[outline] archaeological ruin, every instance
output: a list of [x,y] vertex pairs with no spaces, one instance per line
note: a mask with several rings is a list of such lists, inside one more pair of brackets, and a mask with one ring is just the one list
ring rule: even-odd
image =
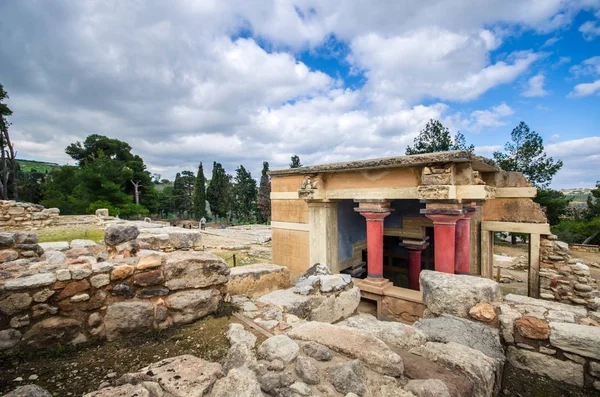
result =
[[[85,397],[183,397],[340,396],[344,397],[557,396],[600,396],[600,291],[594,274],[575,251],[552,235],[543,210],[531,200],[537,192],[520,173],[503,172],[486,159],[466,152],[438,153],[304,167],[272,172],[272,227],[192,228],[151,221],[125,221],[110,217],[105,209],[86,217],[63,219],[56,211],[21,203],[0,202],[6,228],[0,232],[0,356],[8,363],[27,353],[62,346],[104,346],[148,332],[160,339],[160,332],[211,319],[219,311],[229,307],[225,355],[212,361],[186,352],[155,358],[131,370],[111,373],[85,389]],[[522,294],[504,291],[495,272],[495,232],[520,233],[528,243],[528,255],[518,262],[527,270]],[[84,222],[103,228],[103,241],[80,240],[40,243],[36,233],[59,222]],[[0,386],[7,396],[51,396],[36,376],[23,379],[22,375]],[[198,338],[203,338],[203,327],[194,330]],[[228,262],[237,253],[244,260]]]

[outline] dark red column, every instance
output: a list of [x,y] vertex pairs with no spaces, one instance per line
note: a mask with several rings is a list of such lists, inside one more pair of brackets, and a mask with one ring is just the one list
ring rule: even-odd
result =
[[409,255],[408,261],[409,283],[409,288],[415,290],[420,290],[419,279],[421,269],[421,254],[424,248],[420,247],[406,247],[408,251]]
[[390,214],[390,212],[378,212],[358,211],[366,218],[367,228],[367,263],[368,277],[370,278],[383,279],[383,241],[384,225],[383,227],[384,218]]
[[455,273],[455,255],[456,225],[457,220],[463,217],[463,213],[457,214],[426,214],[426,216],[433,221],[434,227],[434,250],[435,270],[440,272]]
[[455,272],[459,274],[466,274],[470,273],[470,238],[471,234],[470,229],[471,218],[475,213],[475,209],[469,209],[465,213],[463,218],[457,220],[456,225],[455,252]]

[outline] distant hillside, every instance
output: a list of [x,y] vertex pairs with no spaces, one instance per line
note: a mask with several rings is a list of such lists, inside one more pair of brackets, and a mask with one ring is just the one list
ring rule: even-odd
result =
[[59,164],[39,161],[31,160],[17,159],[18,163],[20,167],[21,171],[27,173],[33,170],[44,173],[50,172],[54,169],[61,167]]

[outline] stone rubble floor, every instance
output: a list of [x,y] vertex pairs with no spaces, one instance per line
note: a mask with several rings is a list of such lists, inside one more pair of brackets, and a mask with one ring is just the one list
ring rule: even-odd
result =
[[[55,396],[79,396],[97,389],[102,382],[136,371],[145,366],[165,358],[186,354],[217,362],[224,358],[229,348],[226,332],[230,324],[239,322],[234,317],[228,318],[208,317],[187,326],[147,334],[135,335],[112,342],[82,346],[76,349],[58,348],[32,354],[0,359],[0,396],[22,384],[36,384],[46,389]],[[261,342],[266,338],[259,333],[255,333]],[[20,377],[23,381],[14,381]],[[29,380],[30,376],[37,380]]]

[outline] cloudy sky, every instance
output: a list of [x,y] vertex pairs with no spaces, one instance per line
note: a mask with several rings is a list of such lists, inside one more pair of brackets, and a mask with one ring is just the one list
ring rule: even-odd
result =
[[221,162],[230,173],[241,163],[258,176],[262,161],[269,160],[272,169],[287,167],[291,154],[299,154],[304,165],[316,163],[401,155],[430,117],[439,119],[453,131],[461,130],[480,155],[489,156],[509,139],[511,129],[522,119],[543,136],[548,153],[566,164],[553,183],[554,188],[593,187],[600,173],[600,0],[404,0],[380,1],[276,0],[272,1],[182,0],[0,0],[0,81],[10,95],[9,103],[14,112],[11,134],[21,158],[69,163],[64,147],[94,132],[128,141],[152,171],[169,178],[182,169],[195,169],[202,160],[208,177],[213,160]]

